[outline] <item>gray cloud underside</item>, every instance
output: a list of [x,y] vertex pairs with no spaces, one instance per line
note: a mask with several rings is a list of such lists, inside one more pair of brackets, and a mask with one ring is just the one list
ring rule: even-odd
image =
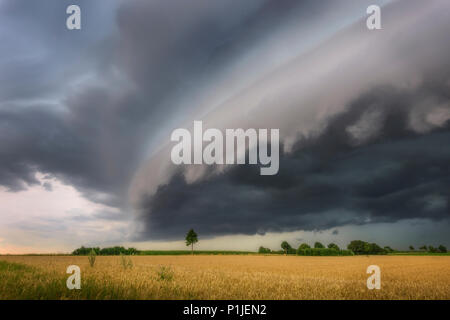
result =
[[[282,231],[328,229],[340,225],[396,221],[404,219],[423,218],[435,220],[448,219],[450,215],[450,150],[447,146],[450,139],[450,124],[425,135],[417,134],[406,126],[408,119],[407,104],[413,97],[406,93],[383,87],[366,94],[353,102],[349,110],[333,118],[321,135],[312,139],[301,139],[290,153],[281,154],[279,174],[274,176],[260,176],[258,167],[247,165],[237,166],[228,170],[226,174],[212,175],[189,185],[181,172],[173,176],[168,185],[160,186],[155,194],[142,202],[147,230],[143,237],[164,237],[181,235],[187,227],[194,227],[203,235],[229,234],[233,233],[250,234]],[[369,143],[355,146],[352,138],[346,131],[366,110],[374,108],[384,113],[384,121],[380,129],[382,134]],[[398,104],[403,104],[405,109],[392,108]],[[445,99],[450,103],[450,95],[446,95]]]
[[[0,35],[3,39],[0,80],[0,184],[12,191],[20,191],[36,183],[35,171],[50,173],[75,186],[91,199],[120,207],[126,202],[128,185],[143,156],[159,143],[158,139],[167,137],[169,128],[181,120],[175,115],[196,108],[195,103],[187,100],[186,95],[202,84],[206,77],[219,72],[235,55],[244,50],[239,43],[243,41],[255,42],[264,36],[264,31],[281,23],[291,10],[300,7],[295,1],[288,1],[279,7],[274,1],[261,0],[214,2],[200,0],[187,3],[183,1],[135,1],[112,1],[107,5],[98,5],[86,0],[79,3],[83,14],[83,27],[79,33],[65,30],[65,9],[71,1],[44,1],[37,3],[26,1],[7,1],[2,4],[0,14],[7,28]],[[305,7],[312,6],[313,1],[307,1]],[[173,15],[178,19],[167,19]],[[109,13],[117,6],[115,13]]]
[[[281,156],[279,173],[275,176],[260,176],[258,167],[245,165],[220,169],[196,167],[174,168],[168,170],[172,176],[155,188],[147,175],[136,177],[139,198],[140,218],[144,224],[138,239],[176,237],[189,227],[193,227],[205,236],[224,234],[250,234],[280,231],[327,229],[337,226],[386,222],[417,218],[437,220],[449,219],[450,162],[449,133],[450,103],[450,66],[446,56],[450,48],[445,39],[450,24],[438,10],[431,10],[423,16],[412,17],[401,3],[391,8],[395,12],[385,18],[385,27],[394,29],[387,39],[382,36],[372,38],[363,33],[359,23],[317,49],[282,68],[205,118],[207,125],[212,127],[279,128],[283,139],[291,144]],[[148,172],[161,167],[158,159],[148,163]],[[322,68],[329,71],[313,86]],[[419,46],[414,30],[420,30],[422,38]],[[274,93],[269,91],[281,83],[286,85]],[[332,60],[341,56],[347,59],[336,61],[335,67]],[[398,21],[411,23],[407,28]],[[192,180],[193,172],[201,172]],[[149,179],[147,185],[140,181]],[[430,25],[430,17],[436,18]],[[248,114],[246,118],[238,116]]]

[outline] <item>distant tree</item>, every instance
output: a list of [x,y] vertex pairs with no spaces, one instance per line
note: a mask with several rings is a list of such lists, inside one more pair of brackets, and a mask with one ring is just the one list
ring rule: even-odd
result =
[[394,252],[394,248],[393,250],[390,246],[385,246],[384,249],[386,252]]
[[369,246],[369,252],[368,250],[367,254],[385,254],[386,252],[385,250],[375,243],[370,243]]
[[299,247],[298,249],[301,250],[310,249],[311,247],[306,243],[302,243]]
[[113,255],[128,254],[128,251],[122,246],[116,246],[112,247],[103,248],[100,250],[100,254],[103,255]]
[[427,249],[428,249],[426,245],[421,246],[419,249],[422,250],[427,251]]
[[135,248],[131,248],[133,247],[127,249],[127,254],[130,255],[134,255],[138,254],[138,250]]
[[287,241],[283,241],[281,244],[281,247],[284,251],[286,255],[292,248],[288,242]]
[[410,251],[414,251],[414,247],[411,245],[410,244],[409,249]]
[[323,244],[319,242],[315,242],[314,247],[315,248],[325,248]]
[[438,248],[441,253],[446,253],[447,252],[447,248],[443,245],[440,245]]
[[352,240],[349,245],[348,243],[347,249],[351,250],[352,251],[356,254],[365,254],[367,250],[366,251],[366,247],[367,243],[363,241],[359,240]]
[[435,253],[439,251],[438,249],[433,247],[434,246],[429,245],[431,246],[428,246],[428,251],[432,253]]
[[117,246],[113,247],[102,248],[96,247],[91,248],[82,246],[82,247],[76,249],[71,253],[74,255],[90,255],[92,251],[93,252],[97,255],[132,255],[139,254],[139,250],[135,248],[131,248],[125,249],[127,248]]
[[352,251],[356,254],[367,254],[365,255],[372,254],[386,254],[387,250],[384,249],[375,243],[368,243],[364,241],[358,240],[354,240],[353,239],[347,247],[347,248]]
[[266,248],[262,246],[260,246],[258,252],[259,253],[264,254],[271,253],[271,250],[268,248]]
[[186,241],[186,246],[192,245],[191,246],[191,254],[193,254],[193,245],[198,242],[198,238],[197,235],[193,229],[190,229],[187,234],[185,239]]
[[328,248],[330,249],[334,249],[339,251],[340,249],[338,245],[334,243],[330,243],[329,245],[328,243]]

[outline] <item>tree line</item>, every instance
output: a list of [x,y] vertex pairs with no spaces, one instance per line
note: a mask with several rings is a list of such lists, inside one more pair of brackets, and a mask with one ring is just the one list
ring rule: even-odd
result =
[[[297,249],[293,248],[287,241],[282,241],[281,246],[282,250],[274,251],[268,248],[261,246],[257,252],[261,254],[294,254],[308,256],[338,256],[361,255],[381,255],[391,253],[397,251],[388,246],[382,247],[375,243],[371,243],[360,240],[353,240],[348,244],[346,249],[341,249],[336,243],[330,243],[326,248],[321,242],[315,242],[313,247],[306,243],[301,243]],[[71,253],[74,255],[130,255],[145,254],[145,251],[140,251],[135,248],[126,248],[122,246],[109,247],[105,248],[93,247],[86,247],[82,246]],[[194,251],[194,246],[198,241],[198,234],[191,228],[185,236],[186,246],[191,246],[192,255]],[[436,253],[447,253],[447,248],[441,244],[437,248],[425,245],[419,248],[421,252]],[[409,246],[410,251],[416,252],[413,246]]]
[[[293,254],[309,256],[333,256],[364,255],[381,255],[395,252],[395,250],[388,246],[382,247],[375,243],[371,243],[360,240],[353,240],[347,245],[347,249],[341,249],[336,243],[330,243],[326,248],[321,242],[315,242],[313,247],[306,243],[301,243],[297,249],[293,248],[287,241],[282,241],[281,246],[282,250],[274,251],[268,248],[261,246],[258,251],[258,253],[267,254]],[[439,247],[435,248],[432,246],[423,246],[419,248],[424,252],[437,253],[447,253],[447,248],[441,244]],[[414,251],[414,247],[410,246],[410,250]]]
[[[430,246],[423,245],[418,249],[423,252],[438,253],[445,253],[447,252],[447,248],[443,245],[439,245],[437,248],[430,245]],[[410,251],[416,251],[414,247],[413,246],[409,246]]]
[[[85,255],[89,256],[102,255],[137,255],[146,252],[144,251],[140,251],[135,248],[129,247],[131,248],[126,248],[122,246],[118,246],[102,248],[98,247],[86,247],[82,246],[82,247],[75,249],[72,253],[72,255]],[[194,244],[198,242],[198,237],[196,233],[193,229],[190,229],[186,235],[185,239],[186,243],[186,246],[191,246],[191,252],[193,255],[194,249]]]
[[85,247],[83,246],[75,250],[71,253],[74,255],[91,255],[91,253],[95,254],[96,255],[136,255],[140,253],[140,251],[135,248],[129,247],[131,248],[126,248],[122,246],[108,247],[104,248],[96,247]]

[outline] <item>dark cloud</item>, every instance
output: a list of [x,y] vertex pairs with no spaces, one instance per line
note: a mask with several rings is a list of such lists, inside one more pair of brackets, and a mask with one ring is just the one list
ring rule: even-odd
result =
[[[450,176],[450,150],[447,146],[450,139],[450,123],[448,122],[426,134],[418,133],[409,126],[411,104],[425,91],[449,107],[450,99],[447,91],[442,91],[440,84],[432,89],[425,80],[423,87],[412,91],[395,89],[386,87],[373,89],[352,102],[346,112],[334,116],[321,134],[313,138],[300,138],[291,153],[281,153],[279,174],[274,176],[260,176],[257,166],[243,165],[230,168],[223,174],[210,176],[203,180],[188,184],[181,173],[174,176],[167,185],[160,186],[155,194],[142,202],[143,221],[146,225],[142,238],[177,237],[188,227],[193,227],[204,236],[223,234],[249,234],[301,230],[321,230],[349,224],[361,224],[381,222],[393,222],[404,219],[423,218],[437,220],[450,218],[449,204]],[[382,115],[380,123],[370,123],[368,127],[379,126],[377,135],[361,144],[355,144],[354,138],[348,130],[366,114],[375,110]]]
[[[0,132],[0,184],[12,191],[18,191],[39,183],[35,177],[36,171],[52,174],[82,191],[90,199],[121,207],[126,201],[128,184],[149,146],[158,142],[154,137],[177,120],[177,111],[187,113],[196,106],[184,100],[187,92],[196,91],[202,81],[207,82],[214,73],[220,73],[235,56],[245,51],[286,21],[296,18],[295,13],[300,11],[304,17],[319,16],[324,9],[324,5],[316,6],[314,1],[287,1],[280,5],[275,1],[264,0],[213,2],[206,0],[154,2],[132,0],[120,2],[112,1],[108,6],[95,4],[91,1],[78,1],[82,11],[82,30],[69,32],[65,27],[66,9],[71,1],[43,1],[30,3],[26,1],[5,1],[0,8],[0,16],[10,32],[1,34],[5,40],[0,46],[9,59],[0,63]],[[19,38],[25,39],[34,50],[24,47]],[[95,81],[84,81],[85,73],[94,77]]]
[[[12,191],[22,190],[38,182],[34,176],[36,171],[51,173],[78,188],[87,196],[95,200],[97,192],[109,194],[103,202],[120,206],[126,199],[126,189],[138,164],[155,134],[170,122],[176,104],[165,103],[167,99],[177,97],[196,86],[196,79],[217,69],[239,49],[237,37],[242,33],[254,33],[246,39],[259,37],[256,24],[264,22],[266,28],[280,23],[282,18],[295,5],[291,0],[273,12],[269,9],[275,6],[272,1],[253,0],[241,5],[241,1],[214,2],[200,0],[188,3],[181,1],[161,2],[133,1],[122,2],[114,17],[110,11],[118,5],[114,1],[108,6],[93,5],[89,0],[79,2],[83,14],[82,29],[78,32],[68,31],[65,27],[67,1],[61,1],[55,6],[52,1],[33,2],[23,1],[8,1],[3,4],[0,14],[12,32],[1,48],[9,51],[12,60],[4,64],[0,60],[0,129],[3,134],[0,138],[0,184]],[[87,72],[96,75],[100,82],[95,84],[85,83],[78,84],[67,94],[61,94],[64,85]],[[41,54],[29,53],[12,34],[19,34],[29,39],[40,39]],[[116,69],[121,71],[125,79],[134,81],[135,87],[108,82]],[[101,31],[117,22],[117,34],[105,36]],[[54,102],[60,108],[41,102],[56,93],[60,95]],[[101,49],[94,44],[97,40],[105,48]],[[195,106],[185,103],[184,111]],[[176,14],[177,19],[166,19]],[[237,47],[230,51],[226,47]]]
[[[24,0],[6,0],[0,6],[0,16],[2,23],[2,27],[0,31],[0,48],[2,53],[0,61],[0,104],[5,101],[32,99],[42,99],[52,97],[64,90],[64,85],[83,73],[89,72],[89,69],[98,68],[107,58],[108,43],[104,40],[106,33],[111,27],[111,17],[117,1],[111,0],[109,6],[104,6],[100,3],[87,0],[79,0],[75,2],[82,8],[82,29],[75,32],[66,29],[66,8],[74,2],[67,0],[56,1],[46,0],[32,2]],[[99,44],[104,46],[106,50],[100,49]]]

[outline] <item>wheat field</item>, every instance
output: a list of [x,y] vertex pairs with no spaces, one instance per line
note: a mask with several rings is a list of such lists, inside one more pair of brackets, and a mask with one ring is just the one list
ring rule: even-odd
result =
[[[132,256],[130,265],[126,269],[120,256],[98,256],[93,267],[89,265],[88,258],[79,256],[0,256],[0,299],[450,299],[450,256],[373,256],[327,257],[276,256],[251,255],[211,256],[195,255],[193,256]],[[81,269],[81,290],[67,290],[66,285],[66,268],[70,265],[78,265]],[[365,271],[369,265],[378,265],[381,269],[381,290],[368,290],[366,283],[368,276]]]

